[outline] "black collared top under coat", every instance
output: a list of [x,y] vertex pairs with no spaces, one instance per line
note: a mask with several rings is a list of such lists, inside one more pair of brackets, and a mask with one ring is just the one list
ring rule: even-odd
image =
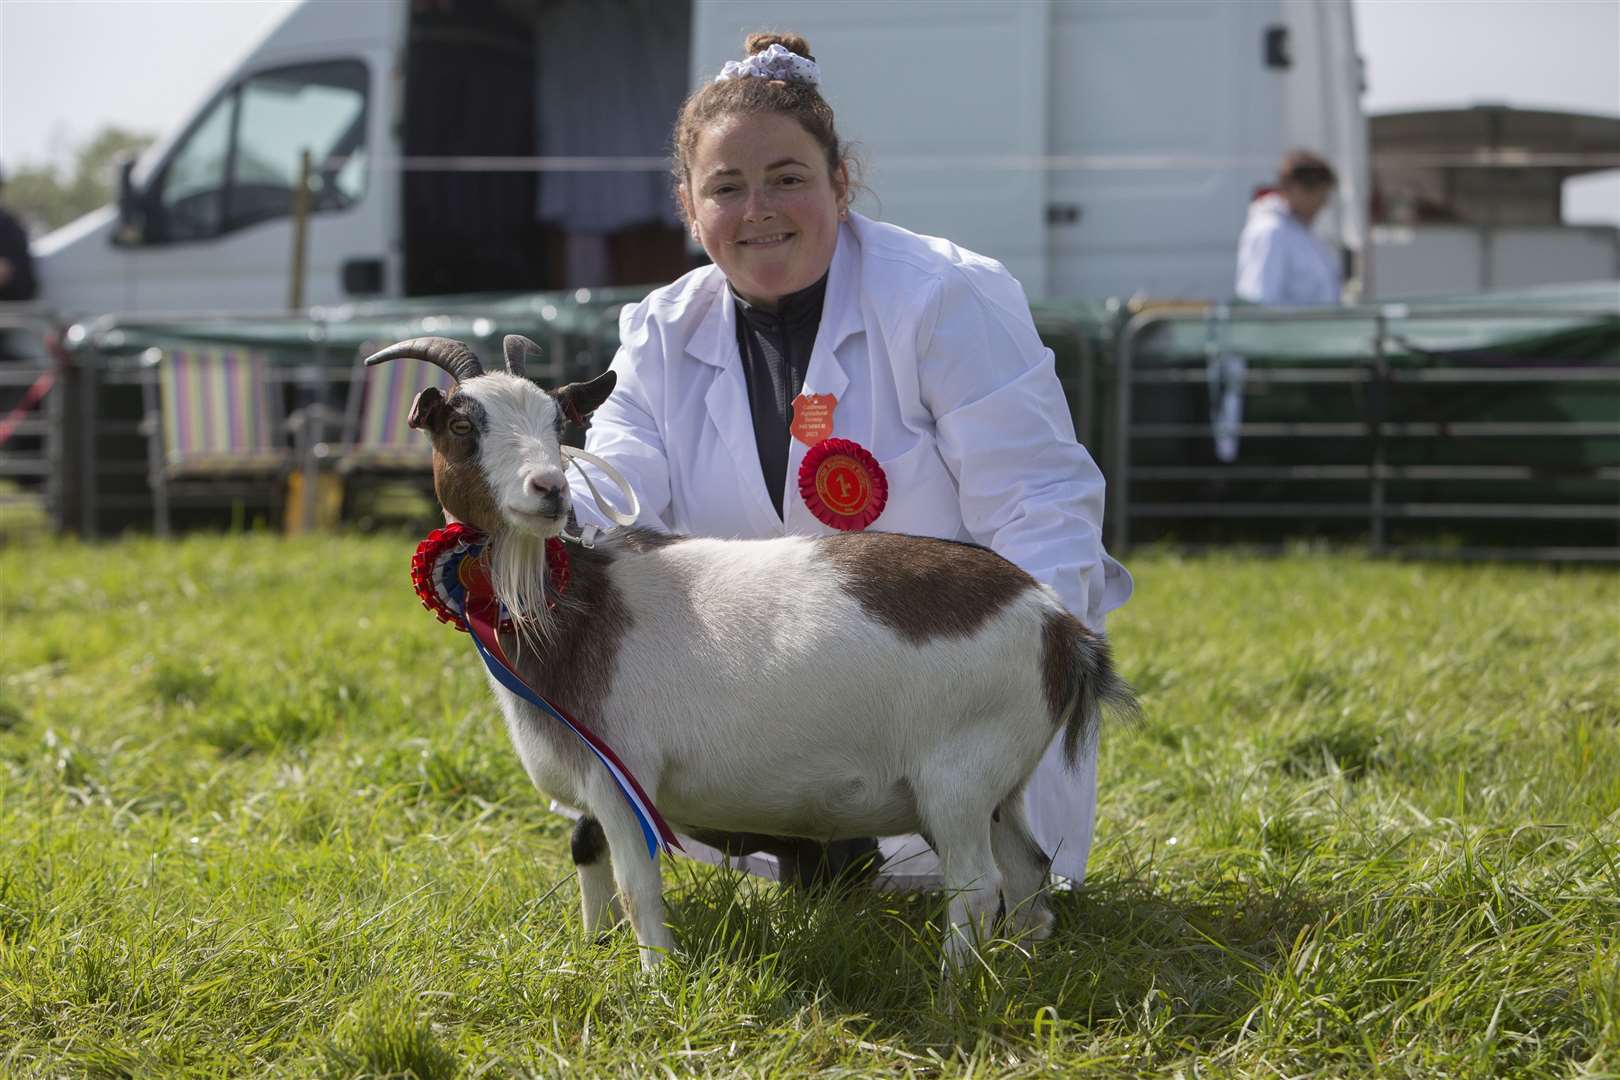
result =
[[778,516],[782,517],[792,418],[792,402],[802,389],[822,315],[828,276],[824,274],[815,284],[780,299],[775,312],[767,311],[736,297],[738,345],[742,360],[760,464],[769,494]]

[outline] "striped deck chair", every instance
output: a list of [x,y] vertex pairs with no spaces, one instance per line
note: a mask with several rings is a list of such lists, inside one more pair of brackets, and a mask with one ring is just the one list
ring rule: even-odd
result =
[[363,365],[363,358],[375,350],[361,349],[351,384],[341,470],[426,471],[431,467],[431,442],[425,433],[411,430],[408,425],[410,407],[417,393],[431,386],[447,394],[454,382],[448,371],[423,361],[401,360],[367,370]]
[[222,473],[274,471],[286,465],[290,455],[282,436],[279,409],[272,410],[267,356],[262,352],[220,347],[198,347],[166,351],[159,360],[158,391],[161,404],[162,468],[169,477]]
[[149,350],[157,373],[141,381],[146,417],[142,425],[148,439],[148,475],[156,532],[164,537],[170,534],[172,502],[176,499],[234,506],[251,502],[269,505],[274,516],[282,498],[283,480],[292,463],[292,454],[283,437],[284,416],[279,383],[273,381],[266,353],[221,346],[190,346],[163,351]]

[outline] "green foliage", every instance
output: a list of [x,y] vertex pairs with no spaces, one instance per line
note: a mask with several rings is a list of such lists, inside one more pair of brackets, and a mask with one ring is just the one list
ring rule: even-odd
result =
[[117,167],[120,159],[137,155],[155,141],[153,136],[108,126],[76,149],[71,166],[63,169],[51,164],[8,167],[3,195],[5,202],[25,220],[47,232],[115,200],[117,193]]
[[1143,724],[1104,737],[1097,839],[1085,888],[1056,896],[1057,934],[1040,945],[994,942],[978,967],[950,983],[939,978],[939,898],[859,893],[816,900],[683,860],[665,866],[678,954],[657,976],[643,976],[628,932],[582,942],[564,822],[547,814],[517,762],[466,639],[425,616],[408,589],[409,540],[242,537],[0,547],[0,1076],[231,1075],[440,1078],[481,1075],[1354,1076],[1615,1076],[1620,1055],[1620,577],[1592,570],[1394,564],[1317,553],[1280,559],[1133,557],[1139,595],[1109,625],[1122,668],[1143,693]]

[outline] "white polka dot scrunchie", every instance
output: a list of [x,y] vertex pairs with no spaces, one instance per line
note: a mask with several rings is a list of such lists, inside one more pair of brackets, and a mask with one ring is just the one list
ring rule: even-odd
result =
[[748,77],[756,77],[774,80],[801,82],[816,86],[819,82],[819,69],[816,63],[798,55],[780,44],[774,44],[742,61],[726,62],[715,82]]

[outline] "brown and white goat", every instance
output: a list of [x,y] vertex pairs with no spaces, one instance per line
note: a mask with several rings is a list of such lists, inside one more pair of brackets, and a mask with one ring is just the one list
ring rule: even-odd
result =
[[[1050,864],[1025,825],[1022,791],[1047,745],[1063,730],[1071,766],[1105,706],[1132,709],[1132,692],[1114,673],[1106,643],[1066,611],[1054,593],[990,550],[958,542],[875,532],[759,540],[684,538],[629,528],[611,532],[590,548],[571,546],[571,585],[548,611],[544,540],[563,531],[571,506],[561,446],[564,420],[589,415],[613,390],[614,373],[547,393],[525,378],[521,361],[531,341],[506,338],[507,372],[486,372],[468,346],[443,338],[420,338],[391,346],[367,362],[412,357],[439,364],[458,380],[447,397],[431,387],[416,396],[409,423],[431,435],[436,493],[447,513],[486,532],[493,589],[519,622],[505,649],[532,688],[597,731],[618,753],[673,828],[689,834],[752,833],[820,840],[920,832],[937,849],[950,898],[946,956],[957,961],[1004,907],[1012,931],[1044,936],[1052,921],[1042,898]],[[649,858],[640,826],[605,769],[569,733],[491,678],[516,751],[539,790],[586,812],[574,842],[587,935],[599,933],[621,899],[650,968],[669,950],[658,860]]]

